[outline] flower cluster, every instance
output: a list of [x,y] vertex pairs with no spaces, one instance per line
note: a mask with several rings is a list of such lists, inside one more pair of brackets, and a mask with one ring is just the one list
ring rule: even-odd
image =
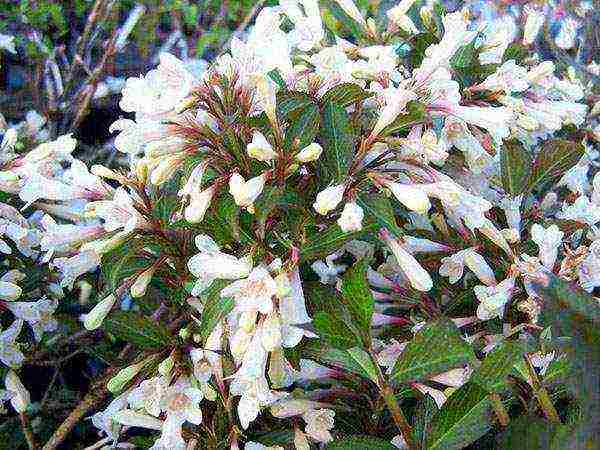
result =
[[[425,416],[457,406],[453,398],[492,394],[498,420],[505,425],[502,402],[495,388],[505,379],[487,379],[486,361],[510,347],[509,367],[539,395],[539,379],[558,355],[539,344],[548,289],[558,283],[577,285],[592,295],[580,294],[586,309],[596,310],[595,289],[600,287],[600,183],[595,118],[599,106],[586,104],[591,88],[572,66],[563,71],[527,51],[546,17],[525,6],[526,28],[520,31],[509,14],[476,21],[468,8],[447,13],[427,2],[420,8],[404,0],[386,12],[384,24],[364,15],[351,0],[336,0],[324,14],[316,0],[282,0],[278,6],[262,8],[248,36],[232,39],[230,49],[198,76],[172,54],[162,53],[157,69],[125,81],[119,106],[132,118],[121,118],[110,126],[116,149],[126,156],[126,167],[87,166],[72,155],[78,143],[67,134],[23,154],[13,153],[18,129],[7,129],[2,143],[0,190],[19,198],[23,211],[36,211],[29,219],[12,206],[0,204],[0,251],[10,254],[12,246],[47,265],[54,290],[69,289],[101,268],[98,301],[80,319],[87,330],[101,330],[131,344],[124,349],[106,388],[118,396],[92,418],[94,425],[115,442],[139,427],[157,433],[152,449],[185,449],[195,441],[214,449],[223,440],[233,449],[283,448],[279,444],[306,450],[354,433],[345,416],[363,416],[360,405],[376,405],[380,395],[392,416],[369,416],[370,427],[398,447],[417,448],[394,391],[404,384],[411,397],[433,402]],[[8,270],[0,280],[0,306],[14,314],[14,321],[1,335],[0,360],[11,367],[24,360],[15,341],[26,321],[37,339],[57,326],[52,316],[58,301],[19,302],[21,273]],[[13,405],[21,413],[24,389],[12,371],[5,382]],[[287,440],[269,447],[260,431],[291,430]],[[568,25],[563,24],[555,40],[561,49],[572,48]],[[527,341],[531,345],[521,352],[512,347]],[[432,426],[437,439],[452,439]],[[467,437],[472,443],[488,430]],[[439,441],[436,448],[456,448]]]

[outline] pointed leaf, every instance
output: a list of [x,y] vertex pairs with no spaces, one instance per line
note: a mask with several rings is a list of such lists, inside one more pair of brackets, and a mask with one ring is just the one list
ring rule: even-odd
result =
[[415,337],[408,344],[396,362],[392,374],[392,380],[397,383],[420,380],[470,362],[475,358],[472,348],[462,337],[457,327],[448,318],[442,318],[428,324],[416,333]]
[[341,349],[343,350],[361,345],[359,338],[355,335],[353,331],[340,317],[321,311],[314,315],[313,323],[320,337],[324,339],[327,343],[335,348]]
[[357,202],[366,214],[374,218],[377,223],[382,227],[386,229],[396,237],[401,238],[404,233],[401,228],[397,225],[393,208],[389,199],[384,195],[379,193],[358,197]]
[[380,138],[400,131],[421,123],[426,119],[426,106],[415,101],[409,101],[406,108],[407,112],[398,116],[397,118],[380,133]]
[[319,131],[320,121],[320,116],[318,107],[314,103],[310,103],[298,111],[298,117],[291,122],[286,130],[285,135],[284,147],[288,150],[292,148],[299,150],[314,142],[315,138]]
[[162,349],[171,344],[171,337],[168,331],[151,318],[132,311],[114,311],[103,322],[102,327],[105,331],[124,341],[135,345],[143,349]]
[[340,249],[346,243],[368,232],[374,228],[373,224],[367,226],[363,226],[363,230],[360,231],[347,233],[341,230],[337,224],[333,224],[323,232],[314,235],[302,246],[300,254],[303,261],[309,261],[324,257]]
[[203,344],[219,322],[222,320],[233,310],[235,303],[232,298],[222,298],[220,294],[221,290],[231,283],[227,280],[216,280],[209,288],[204,291],[200,297],[204,302],[204,308],[202,312],[199,327],[199,332],[201,340]]
[[554,184],[570,169],[579,161],[584,154],[585,150],[583,144],[561,139],[554,139],[546,142],[536,157],[533,167],[529,185],[530,190],[540,187],[550,186]]
[[426,440],[426,450],[457,450],[462,449],[482,436],[491,428],[490,415],[490,404],[488,398],[488,392],[477,384],[468,382],[452,394],[432,419],[430,430]]
[[503,187],[506,192],[514,197],[522,193],[527,186],[528,181],[531,174],[532,166],[532,161],[531,156],[521,143],[515,140],[505,142],[501,150],[501,171]]
[[413,440],[421,448],[425,449],[425,442],[432,419],[438,411],[437,404],[431,395],[425,394],[423,400],[418,405],[416,409],[413,427]]
[[526,351],[523,345],[516,341],[504,341],[489,353],[482,362],[481,366],[476,369],[471,377],[471,381],[479,384],[485,389],[489,391],[495,391],[500,389],[506,385],[506,378],[511,371],[516,361],[520,361],[522,356]]
[[359,329],[363,337],[367,342],[370,338],[371,324],[374,307],[374,299],[369,286],[366,273],[368,265],[364,259],[354,264],[344,275],[342,285],[342,292],[345,304],[353,320]]
[[370,436],[354,436],[350,437],[344,438],[330,442],[325,448],[325,450],[397,450],[395,446],[388,441],[378,438]]
[[307,94],[299,92],[288,92],[288,93],[277,94],[277,105],[276,107],[278,116],[285,122],[291,122],[297,119],[303,110],[314,103],[313,99]]
[[328,182],[340,182],[346,178],[354,152],[353,142],[354,136],[348,115],[343,107],[333,103],[330,101],[326,101],[324,106],[322,116],[321,140],[322,138],[324,152],[320,160],[325,167]]
[[342,83],[337,85],[328,91],[321,97],[321,101],[325,102],[329,101],[340,106],[345,107],[357,102],[361,101],[372,96],[373,94],[366,91],[361,87],[353,83]]

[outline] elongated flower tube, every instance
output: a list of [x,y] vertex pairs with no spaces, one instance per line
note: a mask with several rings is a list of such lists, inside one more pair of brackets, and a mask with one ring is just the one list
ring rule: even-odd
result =
[[88,330],[94,330],[100,327],[102,323],[108,314],[115,304],[117,299],[115,295],[111,294],[98,303],[91,311],[84,316],[84,327]]
[[393,238],[387,230],[382,229],[379,234],[386,243],[394,255],[399,266],[403,273],[412,285],[412,287],[420,291],[429,291],[433,286],[433,282],[429,274],[420,264],[402,245],[397,239]]

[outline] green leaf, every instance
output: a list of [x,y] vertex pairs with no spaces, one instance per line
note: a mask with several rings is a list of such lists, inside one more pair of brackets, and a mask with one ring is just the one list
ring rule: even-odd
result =
[[370,340],[371,324],[374,307],[374,299],[368,283],[366,273],[368,265],[364,259],[354,264],[344,275],[342,285],[342,292],[345,304],[354,322],[359,329],[363,337],[363,341],[367,342]]
[[328,344],[336,348],[344,350],[361,345],[360,341],[353,331],[339,316],[333,315],[324,311],[320,311],[314,315],[313,324],[317,331],[320,337],[324,339]]
[[312,341],[302,349],[303,357],[312,359],[326,366],[359,376],[366,379],[372,379],[370,373],[366,371],[362,364],[357,361],[357,358],[352,356],[348,350],[343,350],[332,347],[325,344],[321,341]]
[[553,424],[539,417],[531,416],[522,416],[511,421],[507,429],[502,432],[497,439],[499,448],[504,449],[533,449],[556,450],[564,450],[569,447],[561,445],[561,430],[568,429],[569,427],[562,425]]
[[419,447],[424,449],[426,440],[431,422],[434,416],[438,411],[437,405],[434,399],[429,395],[425,393],[423,400],[418,405],[416,409],[413,427],[413,440]]
[[480,367],[477,368],[472,375],[471,380],[489,391],[495,391],[505,386],[507,376],[511,371],[516,361],[520,360],[525,351],[524,347],[519,342],[513,341],[505,341],[491,351],[483,361]]
[[505,141],[501,151],[501,169],[502,183],[505,191],[513,197],[519,195],[526,189],[532,169],[532,161],[531,156],[521,143],[515,140]]
[[342,83],[337,85],[328,91],[320,98],[323,103],[329,101],[342,107],[346,107],[356,102],[359,102],[372,96],[373,94],[366,91],[359,86],[353,83]]
[[325,448],[327,450],[397,450],[396,447],[386,440],[370,436],[352,436],[330,442]]
[[421,103],[414,101],[407,102],[407,113],[400,115],[380,133],[379,137],[384,137],[423,122],[426,117],[426,107]]
[[425,50],[432,45],[438,43],[439,39],[432,33],[427,32],[418,34],[413,38],[411,45],[412,49],[409,57],[410,64],[414,69],[420,66],[424,58],[425,54]]
[[555,310],[561,310],[565,313],[571,314],[576,321],[587,323],[597,326],[600,325],[600,310],[597,302],[595,298],[577,286],[569,283],[551,273],[546,272],[544,275],[544,280],[532,280],[532,285],[534,289],[545,301],[548,306]]
[[450,65],[452,69],[457,70],[463,70],[469,68],[473,63],[477,57],[477,53],[476,40],[474,39],[469,43],[459,48],[456,52],[450,59]]
[[[339,6],[335,0],[324,0],[323,4],[324,3],[327,7],[331,13],[352,36],[355,39],[360,39],[363,34],[363,26],[356,21],[344,12],[344,10]],[[335,32],[339,30],[331,30]]]
[[[298,117],[292,121],[286,130],[285,135],[284,146],[287,150],[294,148],[299,151],[316,140],[315,139],[319,131],[320,121],[320,115],[318,107],[313,103],[307,105],[298,112]],[[297,140],[297,147],[295,145]]]
[[168,330],[151,318],[132,311],[114,311],[104,321],[102,326],[105,331],[126,342],[137,346],[144,349],[163,349],[172,343]]
[[579,161],[584,154],[585,150],[583,144],[561,139],[554,139],[545,142],[542,148],[536,157],[533,167],[528,188],[532,190],[536,188],[543,188],[554,185],[561,177]]
[[226,317],[233,309],[235,305],[235,301],[231,298],[222,298],[220,295],[221,290],[231,283],[227,280],[215,280],[211,286],[202,293],[199,299],[204,301],[204,305],[199,326],[199,333],[203,345],[218,323]]
[[400,383],[423,379],[429,376],[441,373],[471,361],[475,358],[474,352],[469,344],[463,340],[457,327],[448,318],[441,318],[424,326],[408,344],[395,364],[392,374],[392,381]]
[[102,260],[101,269],[103,278],[108,285],[109,290],[114,291],[127,278],[149,267],[154,261],[154,260],[140,254],[144,246],[152,244],[149,239],[138,237],[125,242],[102,256]]
[[345,233],[337,224],[333,224],[323,232],[312,235],[308,241],[301,247],[300,256],[303,261],[309,261],[326,256],[341,248],[341,246],[350,241],[357,238],[373,229],[373,225],[367,226],[363,226],[363,230],[355,232]]
[[378,371],[374,361],[368,353],[364,350],[360,348],[356,347],[347,350],[347,352],[354,361],[356,361],[368,376],[368,378],[376,384],[379,384],[378,377]]
[[518,43],[513,43],[508,46],[503,55],[503,62],[510,60],[515,60],[515,62],[521,64],[525,58],[529,55],[530,51],[528,47]]
[[302,111],[308,106],[314,104],[313,99],[305,93],[295,92],[289,92],[291,93],[278,94],[277,99],[277,113],[280,118],[287,122],[291,122],[297,119]]
[[366,214],[374,218],[377,223],[382,227],[385,228],[397,238],[401,238],[404,233],[401,228],[397,225],[393,208],[389,199],[384,194],[379,193],[375,194],[361,196],[356,200]]
[[426,450],[457,450],[462,449],[482,436],[491,428],[490,415],[490,404],[488,398],[488,392],[477,384],[468,382],[452,394],[433,418],[426,441]]
[[343,107],[333,103],[330,101],[326,101],[323,109],[321,135],[324,151],[320,160],[326,169],[326,173],[327,181],[339,182],[346,178],[354,152],[353,142],[354,136],[348,115]]

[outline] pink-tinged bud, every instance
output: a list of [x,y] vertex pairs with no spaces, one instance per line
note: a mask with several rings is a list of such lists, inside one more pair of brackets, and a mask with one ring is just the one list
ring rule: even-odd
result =
[[433,282],[429,274],[411,254],[403,248],[401,244],[398,240],[393,238],[387,230],[381,230],[381,236],[388,246],[394,255],[399,266],[403,273],[412,285],[412,287],[420,291],[428,291],[433,287]]

